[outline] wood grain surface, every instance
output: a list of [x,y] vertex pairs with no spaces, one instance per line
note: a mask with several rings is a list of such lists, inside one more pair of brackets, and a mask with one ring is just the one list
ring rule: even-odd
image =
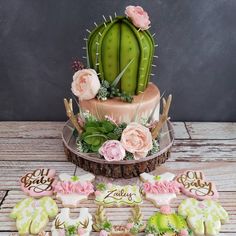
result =
[[[63,122],[0,122],[0,236],[7,236],[11,233],[16,232],[15,222],[9,218],[9,214],[15,204],[20,200],[25,197],[19,186],[19,178],[27,171],[42,167],[54,168],[59,173],[65,172],[71,174],[83,174],[85,171],[68,162],[64,153],[61,138],[61,129],[63,126]],[[175,142],[173,147],[171,156],[165,164],[157,168],[153,173],[160,174],[168,171],[177,174],[187,169],[202,170],[205,174],[207,179],[215,182],[220,195],[220,201],[223,207],[229,212],[230,220],[222,228],[220,236],[231,236],[236,235],[236,133],[236,127],[235,123],[208,123],[174,122]],[[130,208],[108,208],[107,213],[108,217],[115,223],[124,223],[130,212]],[[107,178],[98,175],[95,182],[106,181],[112,181],[118,184],[140,184],[139,178],[127,179],[120,179],[116,180]],[[145,220],[157,210],[150,202],[144,200],[142,207]],[[93,196],[90,199],[82,203],[81,206],[88,207],[93,214],[97,206],[93,203]],[[183,198],[186,198],[182,195],[173,201],[171,205],[175,209]],[[79,209],[72,210],[72,217],[79,213]],[[50,230],[50,223],[46,228]],[[61,208],[61,203],[57,203]],[[98,234],[93,233],[94,236]]]

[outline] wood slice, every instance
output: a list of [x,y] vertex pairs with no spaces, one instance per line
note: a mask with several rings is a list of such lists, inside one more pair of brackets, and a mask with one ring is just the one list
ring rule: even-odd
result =
[[100,175],[113,178],[130,178],[139,176],[142,172],[149,172],[155,170],[156,166],[163,164],[170,156],[170,149],[173,144],[174,138],[173,132],[173,128],[172,123],[168,121],[163,127],[160,136],[159,142],[160,148],[159,152],[154,155],[148,156],[142,159],[138,160],[126,160],[109,162],[101,158],[98,154],[90,153],[82,153],[77,151],[76,144],[76,140],[73,134],[73,130],[74,128],[70,121],[67,121],[64,126],[62,132],[62,137],[65,153],[68,159],[68,160],[85,170],[93,173],[96,175]]

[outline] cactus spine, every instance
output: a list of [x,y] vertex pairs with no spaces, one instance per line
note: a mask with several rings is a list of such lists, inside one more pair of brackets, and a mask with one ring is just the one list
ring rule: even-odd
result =
[[96,70],[99,74],[100,78],[106,80],[111,83],[127,65],[132,59],[133,61],[125,72],[121,79],[119,84],[121,91],[131,95],[138,94],[144,91],[148,84],[150,76],[154,50],[154,39],[148,31],[140,31],[136,28],[133,25],[126,17],[116,17],[95,28],[89,36],[87,47],[90,67]]

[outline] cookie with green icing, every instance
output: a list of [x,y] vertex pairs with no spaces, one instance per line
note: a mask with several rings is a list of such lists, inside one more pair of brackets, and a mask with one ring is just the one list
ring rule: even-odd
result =
[[155,214],[148,219],[145,232],[146,232],[146,235],[159,236],[186,236],[191,235],[191,231],[189,230],[186,222],[184,218],[178,214],[171,210],[172,209],[168,206],[163,206],[160,208],[160,212],[155,213]]
[[194,234],[199,235],[214,236],[219,234],[221,228],[221,224],[226,222],[228,219],[228,214],[222,206],[217,202],[213,200],[207,199],[209,200],[199,201],[193,198],[189,198],[182,201],[178,208],[178,213],[183,216],[187,220],[189,227],[193,230]]
[[20,235],[37,234],[43,230],[47,224],[49,220],[49,219],[53,218],[57,215],[58,211],[58,208],[56,202],[50,197],[44,197],[38,200],[35,199],[31,197],[29,197],[22,200],[16,204],[12,211],[10,215],[11,218],[16,219],[16,223],[17,231],[18,229]]

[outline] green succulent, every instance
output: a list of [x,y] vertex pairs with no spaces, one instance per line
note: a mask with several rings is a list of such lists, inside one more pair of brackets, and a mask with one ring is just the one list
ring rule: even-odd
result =
[[108,140],[118,140],[119,137],[114,133],[114,130],[117,126],[108,120],[104,120],[100,121],[87,121],[84,127],[84,131],[81,136],[81,141],[85,142],[88,145],[89,151],[93,152],[97,152],[104,142]]

